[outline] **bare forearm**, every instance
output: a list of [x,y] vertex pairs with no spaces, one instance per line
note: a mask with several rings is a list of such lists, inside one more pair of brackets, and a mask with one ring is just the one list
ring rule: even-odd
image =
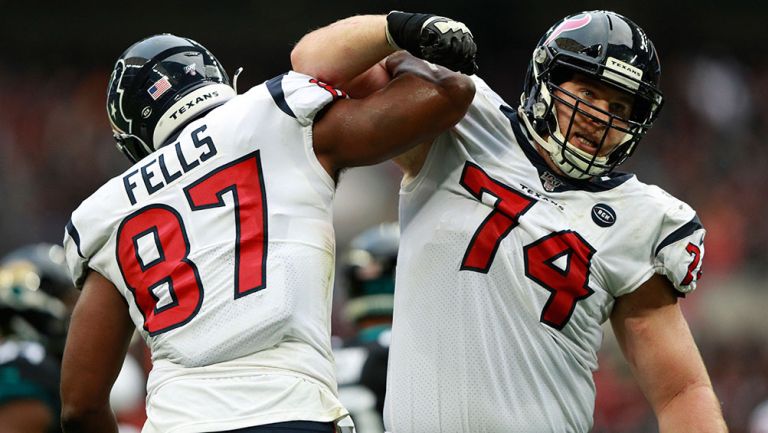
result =
[[61,379],[62,425],[66,433],[86,433],[97,432],[114,433],[118,431],[115,417],[109,405],[110,391],[121,369],[134,328],[123,298],[113,284],[98,272],[92,271],[88,275],[72,315],[61,370]]
[[655,413],[662,433],[687,432],[727,432],[722,414],[704,363],[669,282],[663,277],[655,275],[633,293],[618,298],[611,316],[611,322],[621,348],[639,384]]
[[295,71],[310,75],[335,86],[341,86],[370,68],[396,50],[386,41],[386,15],[363,15],[347,18],[309,33],[300,40],[291,53],[292,66]]
[[659,424],[660,433],[671,433],[692,431],[706,433],[723,433],[728,431],[721,412],[720,405],[710,385],[703,384],[698,386],[692,386],[671,400],[668,404],[658,411],[657,416]]

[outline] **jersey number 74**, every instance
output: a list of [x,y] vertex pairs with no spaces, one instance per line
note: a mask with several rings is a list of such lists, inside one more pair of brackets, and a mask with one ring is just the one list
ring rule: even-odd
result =
[[[588,287],[591,259],[596,250],[575,231],[566,230],[549,234],[524,247],[525,275],[551,293],[543,309],[540,321],[557,329],[562,329],[567,323],[573,313],[577,302],[590,296],[594,291]],[[477,200],[482,200],[482,194],[486,192],[496,197],[494,208],[477,229],[465,253],[460,269],[482,273],[488,272],[501,242],[518,224],[519,217],[528,211],[537,201],[492,178],[477,165],[467,161],[459,183]],[[566,257],[566,266],[562,268],[553,264],[562,257]]]

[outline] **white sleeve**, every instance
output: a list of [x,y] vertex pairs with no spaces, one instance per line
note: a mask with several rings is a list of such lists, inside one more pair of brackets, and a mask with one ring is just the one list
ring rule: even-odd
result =
[[706,232],[699,219],[691,208],[682,202],[672,210],[668,212],[663,221],[661,241],[655,246],[654,252],[655,256],[654,265],[656,273],[664,275],[671,281],[676,289],[682,293],[689,293],[695,289],[697,281],[700,276],[704,254],[704,239]]
[[275,102],[283,112],[295,118],[303,126],[308,126],[313,122],[315,115],[329,104],[336,100],[348,96],[342,91],[309,76],[292,71],[267,81],[266,85]]
[[66,263],[72,279],[75,285],[78,289],[82,289],[89,261],[82,251],[81,246],[81,239],[79,231],[71,219],[66,226],[64,235],[63,246],[65,251]]
[[82,289],[89,268],[93,268],[91,261],[94,257],[107,242],[110,234],[112,217],[120,213],[120,206],[114,206],[113,194],[106,184],[98,190],[90,197],[84,201],[80,205],[72,214],[65,228],[63,244],[65,252],[66,263],[72,279],[77,289]]
[[475,85],[476,89],[476,94],[480,94],[485,101],[487,102],[488,106],[494,113],[498,111],[499,107],[503,106],[507,107],[511,107],[504,99],[493,90],[490,87],[486,82],[474,74],[471,78]]

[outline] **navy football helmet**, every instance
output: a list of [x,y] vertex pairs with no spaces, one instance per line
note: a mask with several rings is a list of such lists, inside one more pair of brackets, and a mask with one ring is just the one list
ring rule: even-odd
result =
[[169,34],[160,34],[142,40],[129,47],[119,58],[114,67],[108,87],[107,100],[107,110],[117,146],[132,162],[136,162],[163,145],[175,131],[200,115],[232,98],[236,94],[225,71],[216,58],[205,48],[193,40]]
[[6,267],[20,262],[32,269],[39,278],[34,289],[38,289],[60,300],[66,300],[72,292],[80,293],[74,286],[65,262],[65,253],[62,246],[48,243],[35,243],[20,247],[3,256],[0,261],[0,265]]
[[[530,134],[551,156],[552,161],[569,177],[583,179],[601,175],[611,171],[633,154],[639,141],[653,124],[663,104],[663,97],[659,88],[660,64],[653,44],[640,27],[622,15],[608,11],[587,11],[565,17],[549,29],[539,41],[530,62],[521,99],[520,115]],[[577,73],[631,95],[634,104],[627,119],[601,109],[562,88],[560,84],[573,78]],[[577,113],[603,125],[604,131],[595,154],[588,153],[567,142]],[[624,134],[619,144],[606,155],[598,154],[611,128]],[[558,125],[555,101],[573,109],[569,125]],[[589,113],[599,112],[607,121]]]
[[64,343],[69,315],[77,294],[64,262],[64,252],[61,246],[49,244],[34,244],[17,249],[0,259],[0,335],[9,338],[42,342],[53,355],[59,356],[63,353]]

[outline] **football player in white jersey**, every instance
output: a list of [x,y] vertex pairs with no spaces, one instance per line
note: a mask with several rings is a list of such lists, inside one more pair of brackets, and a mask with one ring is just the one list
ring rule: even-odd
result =
[[[631,369],[656,414],[661,432],[721,432],[727,430],[704,364],[678,304],[678,298],[694,290],[701,271],[705,232],[693,209],[660,189],[614,169],[630,156],[659,113],[663,99],[659,87],[660,66],[655,48],[644,32],[629,19],[610,11],[588,11],[565,17],[549,29],[534,49],[519,107],[513,108],[475,75],[476,96],[464,119],[437,139],[417,147],[397,159],[405,174],[400,194],[400,242],[385,413],[386,426],[392,433],[455,432],[586,432],[592,427],[595,393],[593,377],[602,336],[601,325],[609,319]],[[350,43],[336,25],[318,30],[295,48],[305,55],[294,67],[337,85],[350,78],[332,73],[368,59],[344,57]],[[314,42],[337,40],[337,52],[327,43],[321,57],[315,54]],[[365,38],[358,38],[356,50],[364,50]],[[370,26],[370,38],[378,37],[374,27]]]
[[[461,119],[475,94],[472,79],[447,69],[426,67],[424,62],[404,53],[395,54],[375,68],[393,76],[384,89],[363,99],[348,99],[343,92],[304,74],[289,72],[237,95],[221,65],[209,51],[192,40],[164,33],[136,42],[117,60],[108,89],[107,110],[118,146],[135,165],[105,184],[74,211],[64,239],[68,265],[81,294],[74,311],[62,367],[62,423],[66,432],[115,432],[117,427],[109,405],[109,391],[123,362],[131,334],[136,327],[151,350],[153,365],[147,384],[147,419],[142,432],[332,432],[336,421],[348,414],[338,401],[330,341],[330,313],[335,251],[331,204],[339,171],[346,167],[376,163],[438,134]],[[473,60],[475,48],[471,37],[440,37],[418,54],[459,70]],[[377,52],[383,57],[396,51],[384,40]],[[385,33],[386,19],[380,18],[380,32]]]

